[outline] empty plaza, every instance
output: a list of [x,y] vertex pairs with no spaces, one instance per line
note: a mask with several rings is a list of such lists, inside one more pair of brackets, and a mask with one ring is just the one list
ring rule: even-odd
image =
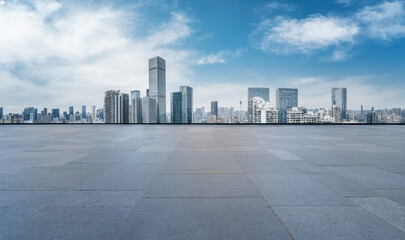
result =
[[102,125],[0,125],[0,239],[244,239],[405,239],[405,126],[368,125],[358,126],[327,125],[323,126],[248,125]]

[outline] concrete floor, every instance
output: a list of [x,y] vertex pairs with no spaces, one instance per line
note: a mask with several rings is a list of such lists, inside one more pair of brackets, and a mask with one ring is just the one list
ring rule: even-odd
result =
[[405,239],[405,126],[188,126],[104,125],[10,126],[2,125],[0,129],[0,239],[289,239]]

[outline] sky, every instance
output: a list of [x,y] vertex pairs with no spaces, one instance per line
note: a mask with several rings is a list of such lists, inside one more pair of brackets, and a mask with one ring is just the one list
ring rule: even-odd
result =
[[128,93],[132,90],[140,90],[143,97],[148,86],[148,59],[154,56],[166,58],[167,98],[169,107],[170,92],[178,91],[179,85],[188,85],[194,88],[194,108],[204,106],[209,110],[211,101],[217,99],[219,107],[234,107],[239,111],[239,101],[243,100],[242,111],[247,108],[247,87],[269,87],[271,104],[275,106],[275,89],[283,87],[299,88],[299,106],[310,108],[329,107],[331,87],[346,87],[348,92],[348,108],[359,109],[362,103],[365,109],[398,107],[405,108],[405,1],[395,0],[288,0],[284,1],[232,0],[114,0],[0,0],[0,106],[4,107],[4,112],[21,112],[26,106],[57,108],[67,112],[69,105],[80,111],[81,105],[103,107],[104,92],[113,89]]

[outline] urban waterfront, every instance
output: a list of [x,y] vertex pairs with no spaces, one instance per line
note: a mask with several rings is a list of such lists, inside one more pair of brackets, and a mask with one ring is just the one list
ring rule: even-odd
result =
[[87,125],[0,125],[0,239],[377,239],[405,239],[405,163],[403,157],[405,153],[405,129],[401,126],[341,126],[296,126],[156,125]]

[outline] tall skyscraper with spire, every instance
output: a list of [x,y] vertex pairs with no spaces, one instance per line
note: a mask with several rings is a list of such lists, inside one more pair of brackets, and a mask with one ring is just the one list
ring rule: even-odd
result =
[[158,56],[149,59],[149,97],[156,100],[156,123],[166,123],[166,61],[162,58]]

